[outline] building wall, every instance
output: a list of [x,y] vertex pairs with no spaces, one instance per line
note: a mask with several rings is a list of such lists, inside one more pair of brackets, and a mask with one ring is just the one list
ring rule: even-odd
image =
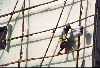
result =
[[[42,31],[53,28],[55,28],[61,12],[63,5],[64,1],[60,0],[49,4],[44,5],[28,10],[25,11],[25,29],[24,33],[25,35],[27,34],[34,33]],[[25,36],[22,44],[22,48],[23,52],[22,59],[31,58],[43,57],[44,55],[51,38],[53,33],[52,29],[51,31],[43,32],[44,33],[34,34],[34,35],[27,38]],[[59,26],[65,25],[65,23],[70,23],[78,20],[79,19],[80,11],[80,0],[67,0],[66,6],[63,13],[60,21],[58,25]],[[20,39],[15,39],[11,41],[10,45],[10,49],[8,53],[5,48],[5,50],[0,50],[0,64],[3,64],[8,63],[13,61],[17,61],[20,57],[20,53],[21,39],[19,38]],[[72,53],[67,54],[69,55],[63,55],[52,58],[48,58],[44,59],[43,66],[52,66],[50,67],[58,66],[71,67],[76,66],[76,52]],[[90,17],[89,19],[83,20],[81,25],[84,26],[84,32],[82,36],[81,37],[81,41],[80,48],[84,47],[85,44],[85,46],[89,46],[93,45],[93,29],[94,17]],[[11,38],[15,37],[23,35],[22,34],[22,21],[23,23],[22,16],[22,12],[21,12],[13,15],[13,17],[10,23],[11,24],[13,28],[12,34]],[[55,33],[55,35],[52,41],[46,56],[53,55],[54,51],[56,50],[55,55],[59,51],[60,47],[58,43],[59,40],[59,36],[60,36],[63,29],[63,26],[62,28],[58,28]],[[82,18],[86,17],[95,13],[95,0],[83,0],[83,10]],[[2,15],[13,11],[13,10],[16,0],[1,0],[0,3],[0,15]],[[26,8],[32,6],[33,6],[51,1],[53,0],[26,0]],[[85,57],[86,61],[85,66],[92,66],[91,56],[92,52],[92,48],[89,48],[85,50]],[[39,60],[34,60],[26,62],[22,62],[21,65],[21,66],[25,67],[39,66],[41,62],[42,59],[37,59]],[[10,17],[10,15],[5,17],[0,18],[0,26],[6,26],[8,21]],[[23,0],[19,0],[16,10],[20,10],[22,6]],[[81,64],[83,56],[83,50],[81,50],[80,53],[79,66],[81,66]],[[78,38],[77,39],[76,31],[74,30],[72,30],[73,36],[72,40],[77,40]],[[79,23],[77,22],[73,24],[71,24],[71,28],[75,29]],[[14,66],[14,67],[18,66],[17,62],[16,64],[7,65],[10,66]],[[68,36],[68,37],[72,36],[71,31],[70,29]],[[77,47],[77,41],[75,46],[75,43],[73,46]],[[58,45],[58,47],[56,49],[57,43]]]

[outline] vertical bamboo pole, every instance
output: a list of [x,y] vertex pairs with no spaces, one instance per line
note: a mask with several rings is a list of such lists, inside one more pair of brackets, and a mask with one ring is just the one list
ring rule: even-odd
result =
[[[80,22],[82,14],[82,9],[81,11],[82,7],[82,0],[79,1],[81,1],[80,6],[80,11],[79,22],[79,26],[81,26],[81,20]],[[79,50],[77,50],[77,54],[76,61],[76,67],[78,67],[78,62],[79,54]],[[80,45],[80,35],[78,35],[78,45],[77,49],[79,49]]]
[[[25,36],[24,35],[24,12],[25,4],[25,0],[24,0],[22,8],[22,13],[23,17],[22,30],[22,36]],[[20,60],[22,59],[23,50],[22,52],[22,47],[23,37],[22,37],[21,41],[21,45],[20,54],[20,59],[18,63],[18,68],[20,68],[20,62],[21,64]]]

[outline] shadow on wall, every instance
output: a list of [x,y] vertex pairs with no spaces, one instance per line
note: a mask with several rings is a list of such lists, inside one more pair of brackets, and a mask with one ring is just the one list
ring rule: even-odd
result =
[[86,33],[86,44],[89,45],[91,44],[91,39],[92,35],[90,33]]
[[[26,59],[28,59],[29,54],[28,53],[29,49],[28,45],[29,47],[29,37],[27,37],[27,41],[26,52]],[[30,17],[29,15],[28,17],[28,22],[27,35],[29,35],[29,27]],[[25,67],[27,67],[28,63],[28,61],[26,61]],[[30,0],[29,1],[29,8],[30,6]],[[28,12],[28,16],[29,14],[30,10]]]
[[69,40],[71,41],[69,43],[70,45],[68,49],[71,50],[76,49],[76,40],[75,39],[77,36],[72,33],[75,31],[71,30]]

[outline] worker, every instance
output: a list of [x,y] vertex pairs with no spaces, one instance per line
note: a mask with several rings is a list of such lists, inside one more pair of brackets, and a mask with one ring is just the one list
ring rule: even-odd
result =
[[71,27],[69,23],[68,23],[64,29],[63,30],[61,35],[59,39],[60,47],[61,48],[58,53],[58,54],[62,54],[59,52],[62,51],[65,47],[65,52],[66,54],[67,46],[67,41],[64,41],[67,39],[67,35],[70,28],[71,30]]

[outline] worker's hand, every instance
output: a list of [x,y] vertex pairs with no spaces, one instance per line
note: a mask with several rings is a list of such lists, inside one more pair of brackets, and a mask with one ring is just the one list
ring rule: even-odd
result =
[[59,39],[59,43],[62,43],[62,39]]

